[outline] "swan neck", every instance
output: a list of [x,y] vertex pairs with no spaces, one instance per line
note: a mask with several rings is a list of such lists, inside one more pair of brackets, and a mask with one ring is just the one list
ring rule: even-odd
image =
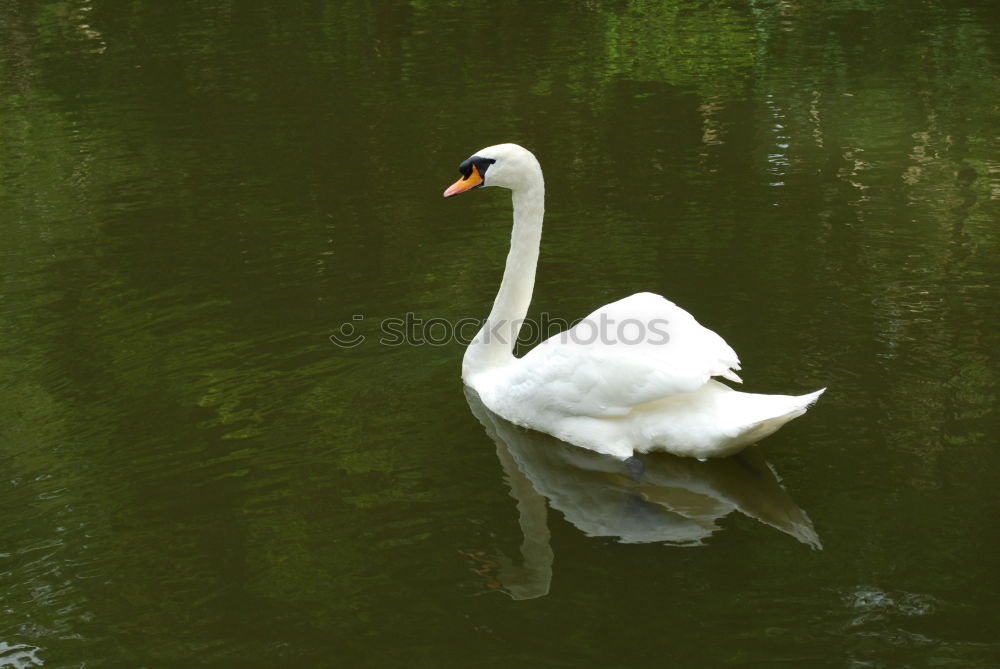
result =
[[[513,225],[510,248],[507,258],[503,277],[489,317],[495,323],[503,319],[516,324],[518,330],[528,311],[533,290],[541,237],[544,201],[541,185],[528,191],[514,191],[512,196],[513,208]],[[513,341],[508,348],[513,349]]]
[[511,361],[518,335],[530,305],[535,278],[544,214],[544,184],[540,173],[521,188],[512,189],[513,223],[510,247],[501,284],[486,322],[466,352],[463,376],[503,365]]

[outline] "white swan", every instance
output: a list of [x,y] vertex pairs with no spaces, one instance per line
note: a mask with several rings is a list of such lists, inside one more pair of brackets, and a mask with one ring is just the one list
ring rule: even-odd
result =
[[537,430],[594,451],[626,459],[639,452],[662,451],[704,459],[731,455],[778,430],[783,424],[804,413],[825,389],[801,396],[767,395],[737,392],[711,377],[719,376],[738,382],[739,358],[720,336],[700,325],[690,314],[661,296],[642,292],[600,308],[569,330],[544,341],[519,359],[512,352],[531,300],[544,215],[544,181],[539,163],[531,152],[513,143],[484,148],[460,164],[461,178],[444,192],[445,198],[481,186],[501,186],[513,191],[513,232],[503,278],[488,319],[464,354],[462,379],[476,391],[487,408],[516,424]]

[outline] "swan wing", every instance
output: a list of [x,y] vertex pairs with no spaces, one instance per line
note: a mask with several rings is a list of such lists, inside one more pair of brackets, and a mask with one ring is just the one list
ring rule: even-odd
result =
[[740,381],[734,370],[739,370],[739,361],[735,352],[720,336],[699,324],[691,314],[661,296],[650,293],[638,293],[600,308],[568,330],[549,338],[518,360],[510,371],[509,389],[519,388],[524,400],[535,402],[544,401],[547,407],[569,415],[607,417],[628,414],[635,406],[677,394],[694,392],[715,375]]

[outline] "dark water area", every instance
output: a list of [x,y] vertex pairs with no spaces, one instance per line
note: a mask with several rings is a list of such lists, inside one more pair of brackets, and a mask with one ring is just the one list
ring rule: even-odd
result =
[[[434,2],[0,1],[0,668],[225,666],[466,667],[1000,667],[1000,427],[1000,5],[990,0]],[[532,314],[572,320],[634,291],[660,292],[695,315],[740,352],[746,391],[784,393],[830,388],[811,412],[736,458],[709,462],[653,456],[640,484],[610,461],[503,422],[462,389],[460,341],[381,343],[385,319],[482,319],[497,289],[510,236],[510,198],[492,188],[443,201],[459,162],[481,147],[510,140],[532,149],[546,171],[547,212]],[[329,339],[346,333],[366,339],[350,349]]]

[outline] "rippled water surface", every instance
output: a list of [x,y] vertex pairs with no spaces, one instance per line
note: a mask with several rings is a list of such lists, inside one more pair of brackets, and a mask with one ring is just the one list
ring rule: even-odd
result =
[[[1000,667],[1000,450],[1000,367],[1000,6],[992,0],[678,0],[438,2],[0,0],[0,667],[338,666],[353,667]],[[532,148],[545,169],[549,201],[532,313],[571,320],[635,290],[662,292],[724,336],[740,354],[750,391],[799,393],[830,387],[810,413],[735,459],[705,462],[659,456],[638,484],[617,463],[518,428],[489,413],[460,383],[461,344],[383,346],[379,323],[388,318],[459,319],[487,314],[509,241],[510,198],[490,189],[443,201],[457,164],[478,148],[507,140]],[[367,339],[352,349],[330,341],[352,330]]]

